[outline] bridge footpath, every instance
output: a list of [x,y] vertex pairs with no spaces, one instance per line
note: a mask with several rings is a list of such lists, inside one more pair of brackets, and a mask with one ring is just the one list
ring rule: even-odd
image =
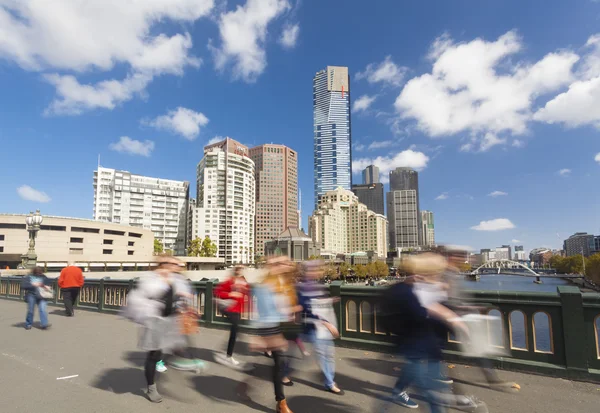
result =
[[[67,318],[59,307],[49,307],[52,328],[46,331],[35,328],[29,331],[24,330],[25,303],[0,299],[0,391],[2,395],[0,411],[14,413],[84,411],[91,413],[126,412],[136,413],[165,411],[187,413],[274,412],[273,388],[269,380],[271,360],[249,352],[245,343],[238,344],[239,358],[256,364],[255,376],[250,383],[251,402],[238,398],[235,388],[250,377],[212,362],[214,353],[224,346],[227,333],[221,330],[203,328],[195,338],[193,351],[196,356],[209,362],[209,371],[199,375],[171,370],[158,376],[158,385],[166,400],[158,405],[151,404],[143,396],[144,380],[142,367],[144,355],[136,349],[137,333],[133,324],[115,315],[79,310],[74,318]],[[296,385],[285,389],[291,407],[295,413],[310,412],[372,412],[374,397],[386,391],[402,366],[401,361],[387,354],[338,347],[336,355],[338,384],[348,392],[342,398],[322,391],[317,367],[311,358],[296,362],[297,369],[293,376]],[[499,371],[501,378],[519,383],[521,389],[505,393],[492,390],[480,383],[483,379],[477,369],[457,364],[449,371],[457,389],[485,400],[491,412],[532,413],[597,412],[600,404],[600,385],[520,373]],[[390,411],[403,412],[404,408],[398,406]]]

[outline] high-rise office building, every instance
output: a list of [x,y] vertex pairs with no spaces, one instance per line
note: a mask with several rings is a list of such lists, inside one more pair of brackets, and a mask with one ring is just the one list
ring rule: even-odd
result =
[[387,237],[388,229],[388,224],[385,217],[370,210],[363,204],[359,202],[358,197],[351,192],[340,187],[334,191],[326,192],[321,198],[318,207],[309,219],[309,232],[314,242],[320,244],[322,254],[347,254],[372,251],[379,257],[387,257],[388,243]]
[[525,251],[523,246],[515,246],[514,249],[514,259],[518,261],[525,261],[526,259]]
[[368,184],[379,183],[379,168],[374,165],[370,165],[364,169],[362,173],[363,180],[363,184]]
[[384,215],[384,197],[383,184],[379,183],[373,183],[371,184],[366,184],[352,185],[352,191],[358,198],[360,202],[366,205],[368,209],[378,214]]
[[424,210],[420,212],[421,216],[421,222],[422,234],[421,236],[423,241],[423,245],[431,247],[436,245],[435,244],[434,216],[433,212]]
[[495,250],[495,259],[501,260],[502,259],[507,260],[511,260],[512,259],[512,255],[511,246],[509,245],[504,245],[501,247],[497,247]]
[[171,250],[176,255],[185,255],[187,241],[189,182],[155,178],[133,174],[128,171],[99,167],[94,173],[94,220],[115,223],[148,229],[152,231],[155,238],[161,241],[165,250]]
[[387,195],[387,212],[390,231],[390,248],[396,249],[409,248],[413,248],[423,245],[421,217],[419,202],[419,195],[418,172],[410,168],[400,167],[389,172],[390,190]]
[[277,237],[289,227],[299,228],[298,213],[298,165],[297,152],[283,145],[266,144],[249,149],[249,155],[255,165],[256,210],[255,229],[255,255],[260,256],[264,255],[265,243]]
[[577,232],[564,241],[564,246],[563,248],[567,257],[582,254],[586,257],[592,255],[596,251],[595,240],[594,235],[588,234],[584,232]]
[[387,193],[387,212],[389,227],[389,235],[390,249],[395,249],[399,250],[418,247],[420,244],[419,240],[421,236],[420,217],[418,206],[417,190],[395,190]]
[[204,147],[204,156],[197,167],[197,203],[199,222],[197,233],[200,238],[207,236],[218,246],[217,256],[224,258],[227,264],[246,263],[252,263],[254,258],[255,190],[254,162],[248,157],[248,148],[235,140],[226,137],[223,141]]
[[314,178],[315,206],[317,206],[319,197],[325,193],[341,187],[350,191],[352,183],[351,157],[351,136],[350,87],[348,67],[327,66],[325,70],[318,71],[313,80],[314,158]]

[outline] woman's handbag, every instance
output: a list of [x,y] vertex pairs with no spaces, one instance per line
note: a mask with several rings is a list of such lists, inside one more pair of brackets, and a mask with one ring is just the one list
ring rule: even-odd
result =
[[53,299],[54,297],[54,292],[52,288],[50,287],[38,287],[38,293],[41,298],[46,300],[49,299]]

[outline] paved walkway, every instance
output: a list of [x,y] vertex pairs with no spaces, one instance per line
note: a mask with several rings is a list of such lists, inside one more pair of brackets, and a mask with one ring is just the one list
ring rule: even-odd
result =
[[[272,386],[269,380],[271,360],[248,352],[245,342],[238,345],[240,359],[253,362],[257,366],[250,384],[251,402],[240,400],[235,389],[250,377],[212,362],[214,352],[222,349],[227,335],[225,331],[203,329],[194,341],[196,356],[210,362],[210,369],[201,376],[172,370],[159,375],[158,386],[165,399],[160,405],[153,405],[143,397],[144,381],[142,367],[145,355],[136,349],[136,326],[116,316],[83,311],[78,311],[75,318],[65,318],[61,309],[50,307],[51,330],[45,331],[35,328],[29,331],[23,329],[25,303],[0,300],[0,412],[20,413],[109,412],[156,412],[199,413],[274,412],[274,399]],[[316,365],[310,358],[296,361],[295,386],[285,389],[289,404],[295,413],[337,413],[372,412],[374,396],[382,394],[392,382],[390,375],[397,374],[401,364],[389,355],[346,349],[337,349],[338,384],[348,392],[342,398],[322,391]],[[477,369],[457,365],[450,372],[460,390],[475,395],[488,403],[490,412],[527,413],[558,413],[571,412],[592,413],[600,411],[600,385],[501,371],[502,378],[517,382],[522,388],[508,393],[493,391],[478,383],[482,378]],[[409,413],[407,409],[398,406],[390,411]],[[76,375],[72,378],[58,379]],[[426,412],[424,408],[416,411]]]

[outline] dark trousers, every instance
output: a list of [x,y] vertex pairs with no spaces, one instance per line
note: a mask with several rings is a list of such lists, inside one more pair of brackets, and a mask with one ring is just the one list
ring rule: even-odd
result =
[[147,356],[145,363],[145,375],[148,386],[155,384],[156,366],[157,362],[162,359],[162,350],[156,350],[154,351],[148,351]]
[[272,353],[272,357],[274,362],[273,371],[273,381],[276,401],[278,402],[285,399],[284,391],[282,382],[283,376],[283,367],[284,357],[281,351],[275,349]]
[[73,288],[66,288],[62,289],[63,299],[67,316],[74,316],[74,311],[73,307],[77,300],[80,290],[77,286]]
[[227,349],[227,356],[231,357],[233,355],[234,347],[236,342],[237,334],[239,328],[239,324],[241,316],[239,313],[227,312],[226,316],[229,320],[231,324],[230,333]]

